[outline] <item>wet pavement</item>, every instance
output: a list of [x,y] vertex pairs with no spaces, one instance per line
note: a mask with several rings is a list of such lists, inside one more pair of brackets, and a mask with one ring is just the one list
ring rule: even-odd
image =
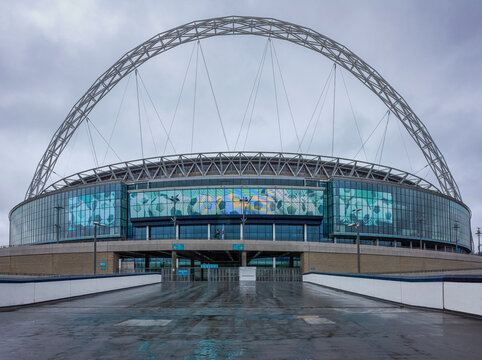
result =
[[52,303],[0,311],[0,359],[257,359],[481,359],[480,344],[482,332],[482,320],[446,313],[401,307],[324,288],[316,285],[298,282],[219,283],[198,282],[194,283],[165,283]]

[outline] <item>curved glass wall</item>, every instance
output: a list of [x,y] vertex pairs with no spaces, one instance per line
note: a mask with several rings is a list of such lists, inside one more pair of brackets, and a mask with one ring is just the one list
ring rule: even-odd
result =
[[243,214],[250,215],[290,215],[313,216],[323,216],[324,190],[300,188],[203,188],[201,189],[180,189],[132,192],[129,195],[129,207],[131,219],[159,217],[177,216],[216,215],[239,215]]
[[435,194],[406,188],[373,183],[339,180],[333,182],[330,188],[331,198],[329,222],[332,226],[332,233],[335,235],[354,234],[355,228],[349,225],[359,221],[361,234],[383,237],[418,239],[456,244],[470,248],[470,213],[466,208],[455,202]]
[[314,186],[242,185],[207,187],[142,189],[116,184],[86,187],[52,194],[26,202],[10,213],[10,245],[23,245],[75,240],[89,240],[93,238],[94,222],[98,221],[107,226],[98,228],[99,238],[146,239],[172,239],[175,233],[171,216],[177,214],[178,236],[182,239],[237,239],[241,237],[241,219],[244,213],[247,219],[243,234],[246,240],[306,241],[329,242],[352,243],[356,231],[352,224],[359,221],[363,244],[407,246],[409,240],[417,247],[420,236],[427,245],[433,241],[444,244],[457,245],[470,249],[470,211],[462,205],[445,197],[430,192],[375,182],[336,180],[326,183],[317,182]]
[[99,226],[97,230],[99,238],[104,237],[118,237],[125,234],[125,220],[127,212],[126,192],[120,184],[111,184],[78,189],[50,195],[27,202],[12,212],[10,220],[10,245],[16,245],[37,244],[68,240],[79,240],[94,237],[94,222],[98,222],[106,226]]

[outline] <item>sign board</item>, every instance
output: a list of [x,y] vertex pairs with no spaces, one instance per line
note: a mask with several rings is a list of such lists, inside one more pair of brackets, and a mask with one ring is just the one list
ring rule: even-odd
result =
[[201,264],[201,268],[205,269],[214,268],[218,268],[218,264]]
[[233,244],[233,251],[243,251],[244,249],[244,244]]
[[242,281],[256,281],[256,267],[240,267],[239,270],[239,280]]
[[188,270],[178,270],[178,271],[177,275],[180,276],[188,276]]
[[173,250],[184,250],[184,244],[173,244]]
[[102,270],[106,270],[106,262],[100,262],[100,269]]

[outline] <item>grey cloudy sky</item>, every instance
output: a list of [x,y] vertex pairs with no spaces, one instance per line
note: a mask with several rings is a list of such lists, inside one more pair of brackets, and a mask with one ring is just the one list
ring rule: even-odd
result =
[[[8,211],[22,200],[37,164],[50,139],[73,105],[99,75],[127,51],[156,34],[193,20],[230,15],[247,15],[273,17],[309,27],[345,45],[380,72],[407,101],[427,127],[446,159],[467,203],[473,211],[472,228],[482,224],[482,209],[479,179],[481,173],[482,67],[482,1],[151,1],[117,1],[0,1],[0,138],[3,163],[0,191],[0,246],[8,243]],[[231,147],[235,142],[266,39],[228,38],[203,40],[202,45]],[[331,67],[330,62],[319,55],[293,45],[275,42],[275,46],[299,134],[304,132]],[[134,79],[120,83],[91,113],[92,122],[105,134],[111,134],[124,89],[126,94],[112,146],[124,160],[140,158],[140,151]],[[166,125],[170,122],[193,45],[187,44],[151,60],[140,68],[140,73]],[[257,106],[246,150],[280,150],[275,114],[270,58],[266,57]],[[199,59],[194,151],[225,150],[202,62]],[[386,144],[382,162],[409,171],[417,171],[425,165],[420,152],[394,121],[388,126]],[[365,140],[385,111],[382,103],[345,72],[344,76],[362,136]],[[335,155],[351,157],[360,146],[346,93],[339,78],[337,85]],[[190,152],[193,100],[194,62],[188,73],[185,89],[173,129],[173,142],[177,152]],[[85,127],[81,127],[59,161],[56,172],[65,175],[94,166]],[[317,131],[308,130],[304,150],[308,150],[308,138],[314,133],[309,152],[331,155],[331,105],[326,105]],[[144,118],[145,155],[152,156],[162,152],[166,138],[147,103]],[[297,143],[278,76],[278,91],[284,150],[297,151]],[[373,162],[381,135],[367,144],[368,159]],[[104,157],[106,147],[95,133],[99,159]],[[108,153],[104,163],[117,161],[112,153]],[[408,145],[408,157],[402,146]],[[328,93],[327,104],[333,101]],[[169,146],[166,153],[174,153]],[[149,125],[155,136],[150,136]]]

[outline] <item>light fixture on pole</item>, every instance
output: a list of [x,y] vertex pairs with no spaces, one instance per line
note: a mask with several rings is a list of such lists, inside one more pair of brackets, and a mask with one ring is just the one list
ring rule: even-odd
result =
[[477,234],[478,240],[478,253],[480,256],[480,249],[481,245],[480,241],[480,237],[482,233],[479,226],[478,228],[477,226],[476,236]]
[[176,224],[177,218],[176,213],[177,211],[176,206],[177,202],[179,202],[180,201],[177,195],[175,196],[171,196],[169,199],[174,205],[173,217],[170,219],[173,221],[174,237],[176,240],[177,238],[177,231]]
[[60,222],[60,210],[62,210],[65,208],[59,205],[58,205],[53,208],[56,210],[56,222],[55,226],[56,230],[56,242],[59,243],[60,239],[60,227],[61,229]]
[[423,221],[425,220],[421,217],[420,217],[416,220],[419,224],[419,245],[420,251],[423,247],[422,240]]
[[96,262],[97,244],[97,227],[100,226],[106,226],[106,225],[99,222],[95,222],[93,223],[94,227],[94,242],[93,261],[93,272],[95,276],[96,274]]
[[455,236],[456,248],[455,247],[456,252],[459,252],[458,245],[458,231],[460,227],[460,226],[457,220],[456,220],[453,227],[455,232]]
[[357,253],[357,272],[360,273],[360,235],[359,231],[360,223],[358,219],[358,212],[359,212],[363,209],[354,209],[353,212],[355,215],[356,222],[349,224],[348,226],[352,227],[355,226],[356,228],[356,235]]
[[242,224],[242,240],[244,240],[245,229],[245,225],[247,218],[246,219],[245,208],[245,204],[247,204],[249,203],[251,199],[248,197],[246,197],[242,196],[242,198],[238,201],[241,201],[242,211],[242,216],[241,220]]

